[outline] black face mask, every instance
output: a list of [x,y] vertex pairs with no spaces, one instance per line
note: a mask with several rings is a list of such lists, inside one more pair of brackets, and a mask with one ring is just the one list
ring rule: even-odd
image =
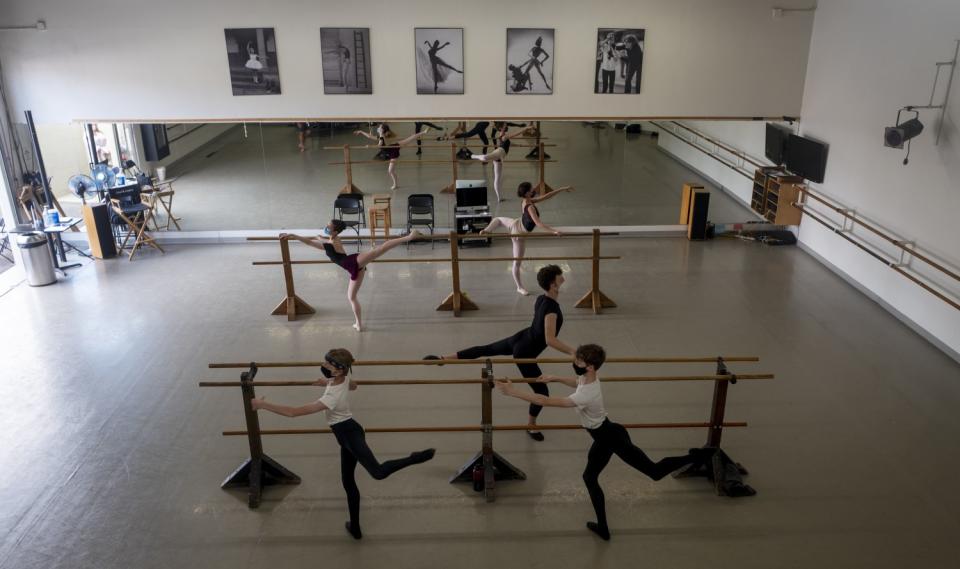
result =
[[587,371],[587,367],[582,367],[578,366],[575,362],[572,365],[573,369],[578,376],[584,375]]
[[328,379],[333,377],[333,375],[331,371],[325,367],[321,367],[321,372],[325,378],[329,378]]

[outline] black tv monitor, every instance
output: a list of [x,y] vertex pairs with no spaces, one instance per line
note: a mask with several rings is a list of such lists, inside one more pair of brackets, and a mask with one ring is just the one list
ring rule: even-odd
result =
[[784,161],[784,151],[786,140],[791,133],[788,129],[772,123],[766,123],[765,156],[776,165],[781,165]]
[[457,180],[456,187],[456,207],[472,207],[485,206],[488,204],[487,197],[487,189],[485,180]]
[[828,145],[811,139],[792,134],[788,137],[785,149],[785,168],[794,174],[816,183],[823,182],[827,157]]

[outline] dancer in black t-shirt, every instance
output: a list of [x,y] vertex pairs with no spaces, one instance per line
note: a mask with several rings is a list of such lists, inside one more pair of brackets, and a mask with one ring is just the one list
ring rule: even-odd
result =
[[[549,346],[566,354],[573,355],[575,351],[573,347],[562,342],[557,338],[563,323],[563,314],[557,299],[564,280],[561,269],[555,265],[549,265],[541,268],[537,275],[538,283],[546,293],[536,299],[535,312],[531,325],[511,336],[490,344],[476,346],[443,356],[427,355],[424,360],[454,359],[472,359],[503,355],[515,358],[537,358]],[[529,408],[528,435],[535,440],[540,441],[544,440],[543,434],[536,429],[536,420],[542,409],[541,405],[531,404]],[[543,374],[537,363],[517,363],[517,367],[524,378],[540,378]],[[548,386],[543,383],[531,383],[530,386],[536,393],[549,396]]]

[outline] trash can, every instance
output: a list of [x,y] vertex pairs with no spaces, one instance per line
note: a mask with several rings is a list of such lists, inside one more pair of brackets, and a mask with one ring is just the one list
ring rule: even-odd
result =
[[46,286],[57,281],[47,237],[43,232],[28,232],[19,234],[16,239],[27,281],[30,286]]

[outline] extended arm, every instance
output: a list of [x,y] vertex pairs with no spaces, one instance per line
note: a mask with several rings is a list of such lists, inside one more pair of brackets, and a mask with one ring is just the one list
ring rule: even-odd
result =
[[548,313],[544,319],[545,331],[546,339],[548,346],[572,356],[575,354],[575,349],[559,340],[556,335],[557,325],[557,315],[554,313]]
[[542,195],[531,198],[529,199],[534,203],[539,203],[547,200],[555,196],[560,193],[565,192],[571,192],[575,189],[571,186],[565,186],[550,191]]
[[450,43],[449,41],[447,42],[446,42],[442,45],[438,47],[438,51],[451,44]]
[[520,130],[504,135],[502,135],[501,139],[506,140],[525,135],[533,136],[536,132],[536,128],[531,126],[524,129]]
[[529,392],[516,390],[510,381],[497,381],[496,386],[499,391],[505,395],[511,396],[541,406],[564,407],[574,407],[577,405],[568,397],[551,397]]
[[370,140],[377,141],[378,141],[378,138],[368,133],[361,130],[357,130],[353,132],[356,135],[362,136]]
[[333,239],[328,239],[321,237],[305,237],[294,234],[281,234],[281,239],[292,240],[297,240],[309,246],[319,249],[323,249],[323,245],[328,242],[333,243]]
[[316,413],[327,409],[326,405],[318,401],[305,405],[295,407],[267,402],[264,397],[251,399],[251,405],[254,410],[258,410],[262,409],[280,415],[292,418]]
[[543,383],[558,382],[573,388],[577,388],[577,379],[550,375],[545,374],[538,378],[538,382]]
[[424,131],[417,133],[415,133],[401,140],[392,146],[401,146],[409,143],[415,140],[419,139],[428,134],[428,131]]

